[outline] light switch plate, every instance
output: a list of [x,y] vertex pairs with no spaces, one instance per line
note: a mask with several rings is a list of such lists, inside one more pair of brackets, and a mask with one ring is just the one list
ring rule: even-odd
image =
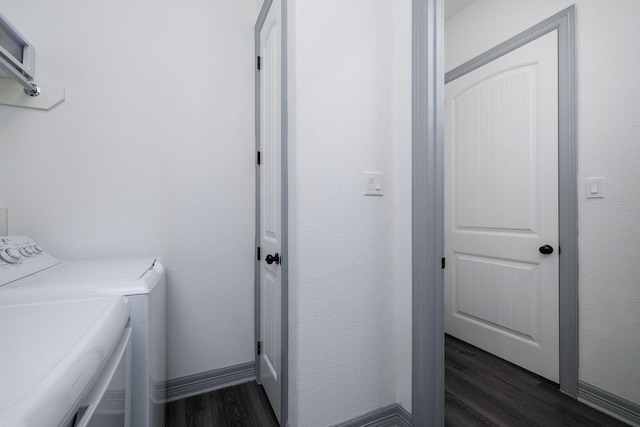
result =
[[5,208],[0,208],[0,236],[6,236],[7,234],[7,209]]
[[586,183],[586,198],[590,199],[595,198],[604,198],[604,177],[594,177],[592,178],[587,178]]
[[384,193],[384,178],[383,173],[379,172],[365,172],[364,189],[364,196],[382,196]]

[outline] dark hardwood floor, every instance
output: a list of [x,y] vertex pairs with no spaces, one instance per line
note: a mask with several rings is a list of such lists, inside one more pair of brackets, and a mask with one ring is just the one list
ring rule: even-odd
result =
[[[621,427],[626,425],[561,393],[553,383],[454,338],[446,336],[445,395],[446,426],[459,427],[493,426],[526,427]],[[166,427],[278,427],[277,421],[262,387],[253,381],[167,404]]]
[[278,427],[279,425],[262,386],[253,381],[192,397],[171,402],[166,406],[166,427]]
[[553,427],[557,426],[594,427],[609,427],[626,426],[626,424],[581,403],[561,393],[553,383],[461,341],[447,336],[445,342],[446,361],[445,366],[445,409],[446,425],[458,427],[473,426],[528,426]]

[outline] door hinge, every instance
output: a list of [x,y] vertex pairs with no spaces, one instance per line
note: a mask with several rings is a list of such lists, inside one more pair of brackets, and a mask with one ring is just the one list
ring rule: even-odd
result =
[[257,70],[261,70],[261,57],[259,56],[257,56]]
[[261,163],[261,152],[259,151],[257,151],[257,164],[260,165]]
[[257,341],[257,354],[260,355],[261,355],[262,351],[262,341]]
[[258,245],[257,250],[257,260],[260,260],[261,258],[261,249]]
[[445,260],[444,256],[441,260],[441,268],[444,269],[445,269]]

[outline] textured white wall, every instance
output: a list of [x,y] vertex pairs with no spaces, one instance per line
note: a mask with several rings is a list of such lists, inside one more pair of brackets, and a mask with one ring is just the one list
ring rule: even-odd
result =
[[498,0],[476,0],[445,23],[445,70],[448,71],[534,25],[571,5],[573,2],[569,0],[520,0],[516,1]]
[[[394,278],[396,305],[395,321],[396,383],[396,401],[411,413],[412,395],[412,173],[412,106],[411,102],[412,26],[411,0],[390,1],[386,6],[391,11],[388,15],[391,49],[386,52],[388,64],[392,69],[389,110],[392,133],[391,144],[385,149],[390,150],[390,160],[394,162],[395,174],[393,191],[394,219],[392,226],[393,246],[389,255],[395,267]],[[383,105],[388,104],[382,100]]]
[[168,273],[168,376],[173,378],[253,360],[254,147],[253,126],[253,27],[257,13],[256,0],[156,2],[150,0],[93,2],[35,0],[31,2],[0,0],[0,8],[36,47],[36,80],[65,86],[67,100],[49,113],[0,105],[0,206],[9,208],[9,234],[29,234],[62,259],[156,255],[163,257]]
[[[640,288],[638,280],[640,276],[640,190],[638,186],[640,158],[640,86],[637,79],[640,74],[640,25],[640,1],[622,0],[610,3],[594,0],[576,0],[577,10],[578,59],[579,163],[578,189],[579,199],[579,234],[580,350],[579,379],[640,405],[640,341],[638,337],[640,333]],[[563,0],[523,0],[516,2],[505,0],[477,1],[446,23],[446,39],[447,71],[574,3]],[[585,178],[605,176],[605,199],[585,199]]]
[[[410,400],[410,264],[405,258],[410,244],[410,159],[410,1],[371,2],[367,0],[310,2],[290,0],[289,54],[290,64],[290,308],[290,425],[310,427],[330,425],[404,399]],[[363,173],[367,170],[384,172],[385,195],[381,197],[363,197]]]

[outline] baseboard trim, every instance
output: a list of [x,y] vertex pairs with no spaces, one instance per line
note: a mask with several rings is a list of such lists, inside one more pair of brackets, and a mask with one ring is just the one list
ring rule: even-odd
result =
[[590,384],[580,381],[578,385],[578,400],[586,404],[626,423],[636,427],[640,427],[640,406],[632,402],[626,400]]
[[342,423],[336,424],[331,427],[411,427],[411,415],[403,407],[398,404],[393,404],[375,410]]
[[245,363],[178,378],[166,381],[166,401],[169,402],[185,398],[250,381],[255,379],[255,361]]

